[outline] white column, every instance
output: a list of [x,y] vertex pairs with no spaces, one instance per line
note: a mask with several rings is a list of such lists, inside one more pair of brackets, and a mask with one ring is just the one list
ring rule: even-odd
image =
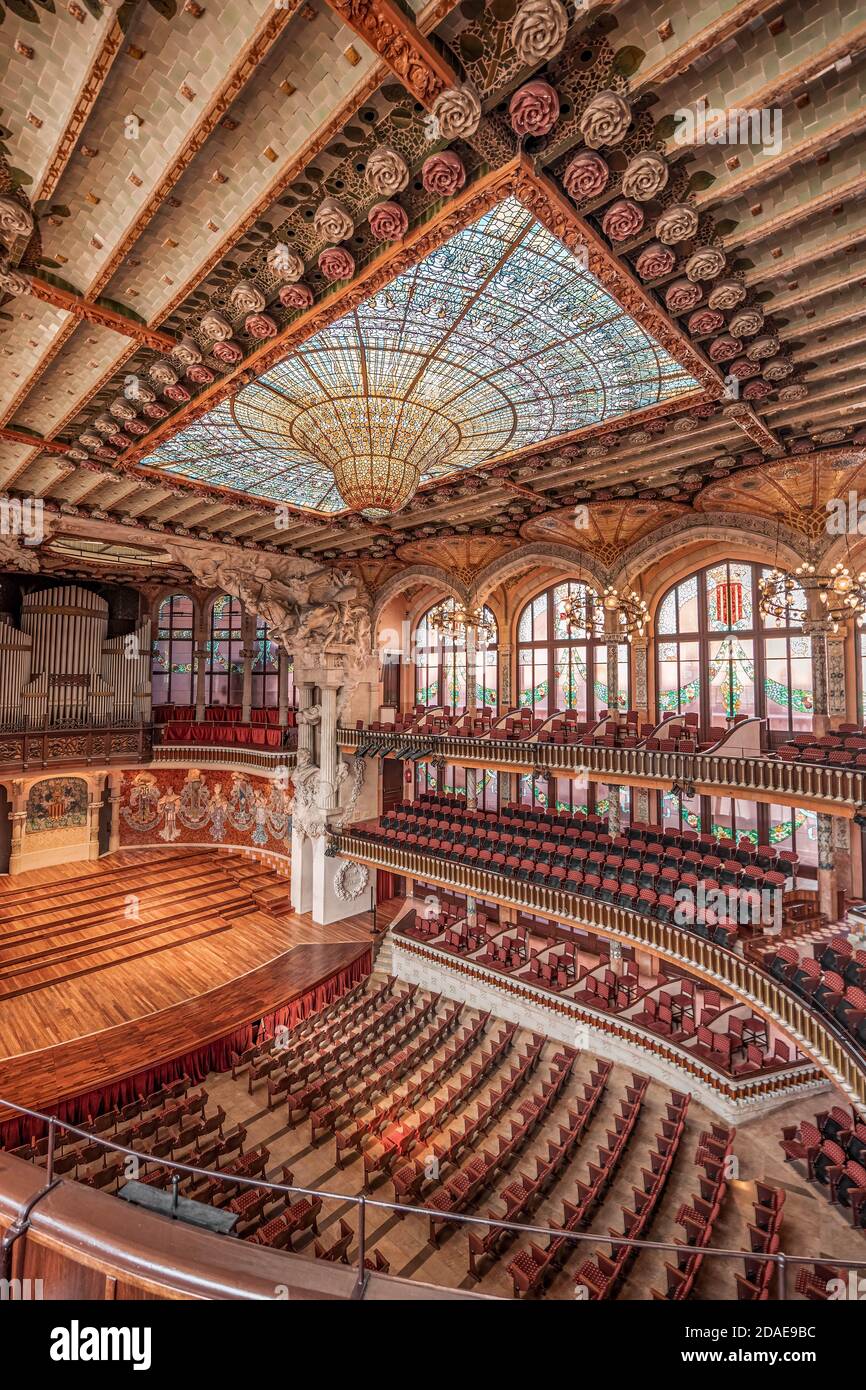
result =
[[89,835],[88,858],[94,860],[99,858],[99,836],[100,814],[103,804],[102,795],[90,789],[88,799],[88,817]]
[[337,806],[337,794],[336,790],[338,755],[337,734],[337,688],[333,686],[322,686],[321,692],[320,751],[321,791],[321,808],[325,811],[335,810]]
[[[314,727],[306,722],[298,720],[298,752],[305,751],[314,756],[315,746]],[[303,682],[299,685],[298,704],[298,714],[309,709],[314,702],[314,685],[309,682]]]
[[205,719],[205,669],[207,650],[206,642],[198,639],[195,644],[195,694],[196,718],[199,723]]
[[286,727],[288,716],[288,681],[289,659],[288,655],[282,648],[279,652],[278,667],[278,683],[279,723],[282,729]]
[[120,847],[120,812],[122,781],[122,773],[111,773],[110,778],[110,791],[111,817],[109,847],[109,853],[115,853]]
[[23,782],[17,780],[12,782],[12,790],[9,805],[9,815],[11,823],[11,839],[9,872],[10,876],[21,871],[21,861],[24,850],[24,841],[26,814],[26,797],[24,790]]

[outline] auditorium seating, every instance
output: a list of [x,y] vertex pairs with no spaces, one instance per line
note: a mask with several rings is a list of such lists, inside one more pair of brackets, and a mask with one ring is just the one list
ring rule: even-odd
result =
[[762,963],[769,972],[842,1027],[862,1046],[866,1048],[866,951],[854,949],[844,935],[836,933],[827,941],[788,941],[765,953]]
[[831,1202],[845,1209],[853,1226],[866,1229],[866,1125],[858,1121],[855,1114],[836,1106],[817,1115],[814,1123],[804,1120],[797,1126],[784,1128],[780,1143],[785,1160],[802,1164],[809,1181],[820,1185]]

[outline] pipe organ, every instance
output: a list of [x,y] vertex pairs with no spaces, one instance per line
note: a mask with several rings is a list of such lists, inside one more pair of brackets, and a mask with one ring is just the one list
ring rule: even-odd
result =
[[5,613],[0,616],[0,718],[5,727],[56,727],[134,722],[151,717],[150,678],[151,622],[145,618],[132,633],[107,638],[109,606],[102,597],[73,584],[54,588],[37,590],[23,597],[20,632]]

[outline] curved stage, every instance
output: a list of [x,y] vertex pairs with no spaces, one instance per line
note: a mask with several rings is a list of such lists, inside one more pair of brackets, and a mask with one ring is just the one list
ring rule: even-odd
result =
[[[0,1097],[39,1110],[112,1084],[206,1046],[288,1004],[360,961],[371,945],[369,912],[330,927],[318,927],[288,910],[289,884],[239,856],[169,850],[152,852],[123,851],[96,862],[35,871],[6,881],[0,892]],[[0,1122],[13,1113],[0,1109]]]

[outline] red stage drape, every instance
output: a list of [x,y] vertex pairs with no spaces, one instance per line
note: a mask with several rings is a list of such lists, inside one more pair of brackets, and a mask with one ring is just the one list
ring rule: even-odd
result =
[[[372,971],[372,956],[369,950],[352,963],[256,1023],[243,1025],[218,1040],[155,1067],[149,1068],[109,1085],[47,1107],[47,1112],[73,1124],[79,1124],[154,1091],[161,1086],[187,1076],[195,1083],[202,1082],[210,1071],[228,1071],[232,1052],[239,1053],[254,1042],[260,1042],[272,1037],[277,1026],[294,1026],[338,998]],[[10,1148],[22,1144],[35,1135],[41,1137],[46,1129],[43,1122],[23,1116],[0,1123],[0,1146]]]

